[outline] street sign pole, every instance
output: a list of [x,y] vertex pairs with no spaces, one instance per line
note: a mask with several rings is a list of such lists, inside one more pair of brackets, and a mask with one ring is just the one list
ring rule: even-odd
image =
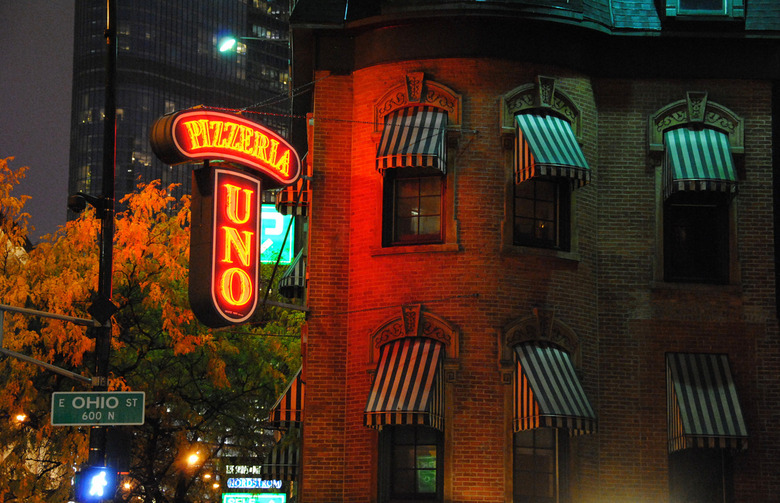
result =
[[[112,302],[112,276],[114,225],[116,117],[116,60],[117,56],[116,29],[116,7],[115,0],[106,0],[107,22],[105,31],[106,49],[104,124],[102,184],[102,197],[96,210],[101,219],[101,232],[97,297],[91,307],[90,314],[103,324],[94,330],[95,336],[95,377],[93,381],[93,390],[104,391],[108,388],[109,360],[112,328],[111,317],[116,309]],[[105,466],[106,440],[106,428],[101,426],[93,426],[90,431],[89,452],[89,464],[93,466]]]

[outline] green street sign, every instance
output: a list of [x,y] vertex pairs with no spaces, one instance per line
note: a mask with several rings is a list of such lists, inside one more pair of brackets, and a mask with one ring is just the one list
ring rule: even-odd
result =
[[286,493],[223,493],[222,498],[222,503],[286,503]]
[[54,392],[52,396],[51,413],[51,424],[55,426],[71,426],[94,425],[112,426],[121,425],[140,425],[144,423],[145,392]]

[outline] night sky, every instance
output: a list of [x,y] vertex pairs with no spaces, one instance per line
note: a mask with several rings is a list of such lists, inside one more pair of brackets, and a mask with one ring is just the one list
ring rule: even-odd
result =
[[26,178],[16,195],[26,194],[33,197],[25,206],[35,230],[29,236],[34,244],[40,236],[52,232],[65,223],[66,214],[72,75],[74,0],[0,0],[0,158],[15,157],[11,168],[30,166]]

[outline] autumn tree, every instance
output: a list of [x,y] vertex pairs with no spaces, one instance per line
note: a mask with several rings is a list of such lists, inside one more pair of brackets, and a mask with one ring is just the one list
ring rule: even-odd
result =
[[[173,199],[170,188],[151,182],[125,198],[116,219],[113,276],[113,301],[119,309],[113,320],[110,389],[146,392],[145,424],[138,426],[108,429],[109,444],[130,455],[111,460],[126,463],[128,489],[120,488],[114,501],[179,502],[216,498],[204,475],[227,456],[261,457],[271,444],[263,421],[285,382],[300,366],[299,333],[302,313],[267,307],[249,324],[218,330],[207,329],[194,318],[188,304],[189,198]],[[89,428],[51,426],[49,416],[51,394],[56,391],[85,390],[84,384],[4,356],[0,360],[0,417],[5,425],[0,430],[0,445],[5,446],[0,465],[0,501],[41,502],[68,500],[73,472],[87,460]],[[24,244],[28,217],[23,212],[25,197],[14,198],[12,191],[25,170],[10,170],[7,161],[0,161],[0,206],[4,216],[0,246],[0,303],[84,318],[97,290],[99,219],[89,210],[22,255],[18,251]],[[94,340],[90,329],[57,320],[5,313],[4,347],[87,376],[93,369]],[[187,464],[187,456],[197,451],[199,462],[193,466]],[[25,420],[12,419],[23,413]]]

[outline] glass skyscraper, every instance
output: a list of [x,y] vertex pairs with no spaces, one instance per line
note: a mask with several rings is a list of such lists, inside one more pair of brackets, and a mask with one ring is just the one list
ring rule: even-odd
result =
[[[160,179],[165,187],[171,183],[181,184],[175,195],[190,192],[192,165],[168,166],[154,157],[148,140],[149,128],[156,119],[165,114],[199,105],[245,111],[248,117],[286,136],[289,129],[289,53],[288,32],[289,0],[134,0],[130,2],[117,0],[116,152],[115,187],[117,202],[140,183]],[[101,195],[103,164],[103,135],[106,38],[106,0],[76,0],[72,112],[69,176],[69,194],[80,192],[97,196]],[[238,45],[229,53],[218,52],[218,40],[227,35],[238,38]]]

